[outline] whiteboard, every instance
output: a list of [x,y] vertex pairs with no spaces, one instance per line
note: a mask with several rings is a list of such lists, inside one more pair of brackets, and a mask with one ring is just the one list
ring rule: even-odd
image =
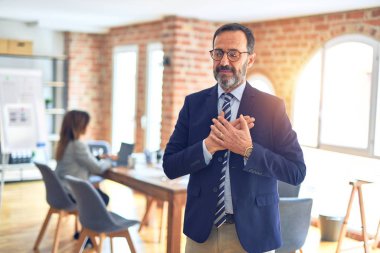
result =
[[44,111],[42,79],[42,72],[38,70],[12,69],[0,69],[0,125],[1,149],[3,153],[8,153],[26,150],[35,150],[38,143],[46,143],[47,139],[46,120]]

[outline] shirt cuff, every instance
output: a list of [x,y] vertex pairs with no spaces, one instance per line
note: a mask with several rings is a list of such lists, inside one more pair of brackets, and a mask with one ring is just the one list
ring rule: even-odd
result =
[[212,158],[212,154],[208,151],[205,144],[205,140],[203,140],[202,143],[203,152],[204,158],[206,165],[208,165]]

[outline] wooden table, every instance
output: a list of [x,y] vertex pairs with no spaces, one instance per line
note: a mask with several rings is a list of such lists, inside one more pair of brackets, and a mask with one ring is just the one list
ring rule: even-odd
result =
[[180,245],[181,241],[182,208],[186,202],[188,178],[185,177],[173,180],[168,179],[164,174],[162,170],[142,166],[135,169],[121,168],[114,168],[107,171],[103,176],[106,178],[127,186],[135,190],[158,199],[168,202],[168,216],[167,245],[167,253],[179,253],[181,249]]

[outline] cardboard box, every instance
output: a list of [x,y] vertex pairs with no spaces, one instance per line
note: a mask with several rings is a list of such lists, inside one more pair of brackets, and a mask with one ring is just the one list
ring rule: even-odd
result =
[[31,55],[32,53],[32,42],[30,41],[11,40],[10,40],[8,42],[8,54],[27,55]]
[[4,54],[8,53],[8,40],[4,39],[0,39],[0,54]]

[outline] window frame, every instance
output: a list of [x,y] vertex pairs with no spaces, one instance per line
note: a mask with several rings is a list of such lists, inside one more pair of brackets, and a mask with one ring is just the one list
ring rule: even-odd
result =
[[[161,50],[164,54],[164,45],[160,42],[151,42],[147,44],[146,49],[146,79],[145,88],[146,92],[145,97],[145,113],[142,118],[142,126],[145,131],[144,146],[149,151],[156,151],[161,148],[162,136],[161,129],[162,131],[162,113],[163,89],[164,91],[163,86],[164,83],[162,78],[161,97],[161,118],[160,125],[159,142],[159,146],[158,148],[154,150],[150,150],[149,148],[148,141],[149,143],[151,137],[148,130],[150,122],[149,115],[149,111],[151,99],[152,98],[150,97],[154,95],[149,92],[150,84],[152,76],[151,75],[152,73],[150,72],[151,56],[150,52],[157,50]],[[164,65],[163,67],[163,72],[164,70]]]
[[[376,121],[377,107],[380,96],[378,97],[380,83],[379,76],[380,68],[379,64],[380,42],[370,37],[359,34],[350,34],[348,35],[344,35],[334,38],[329,41],[321,48],[315,51],[317,53],[321,50],[322,57],[321,62],[321,73],[320,96],[319,107],[318,122],[317,145],[315,148],[337,152],[363,156],[380,158],[380,154],[376,156],[375,153]],[[357,42],[365,44],[373,48],[373,58],[370,93],[369,123],[369,127],[367,141],[367,148],[364,149],[349,147],[321,143],[321,137],[322,111],[325,80],[326,76],[324,75],[325,71],[326,63],[325,61],[327,49],[342,43],[346,43],[349,42]],[[293,108],[293,112],[295,112],[296,108]],[[295,107],[295,102],[292,103]],[[378,135],[380,135],[379,131]]]
[[[111,130],[112,152],[117,152],[120,146],[120,143],[114,143],[115,139],[116,139],[115,135],[116,127],[114,123],[115,111],[115,103],[114,105],[115,97],[115,67],[116,61],[115,57],[117,53],[131,52],[136,53],[136,59],[135,64],[136,68],[135,77],[135,92],[134,97],[135,101],[134,108],[134,118],[135,116],[134,125],[134,130],[133,143],[136,143],[137,125],[137,114],[138,92],[138,78],[139,56],[139,46],[136,44],[127,44],[123,45],[115,46],[112,51],[112,76],[111,85],[112,89],[111,110]],[[128,94],[124,95],[127,96]],[[126,140],[121,140],[124,141]]]

